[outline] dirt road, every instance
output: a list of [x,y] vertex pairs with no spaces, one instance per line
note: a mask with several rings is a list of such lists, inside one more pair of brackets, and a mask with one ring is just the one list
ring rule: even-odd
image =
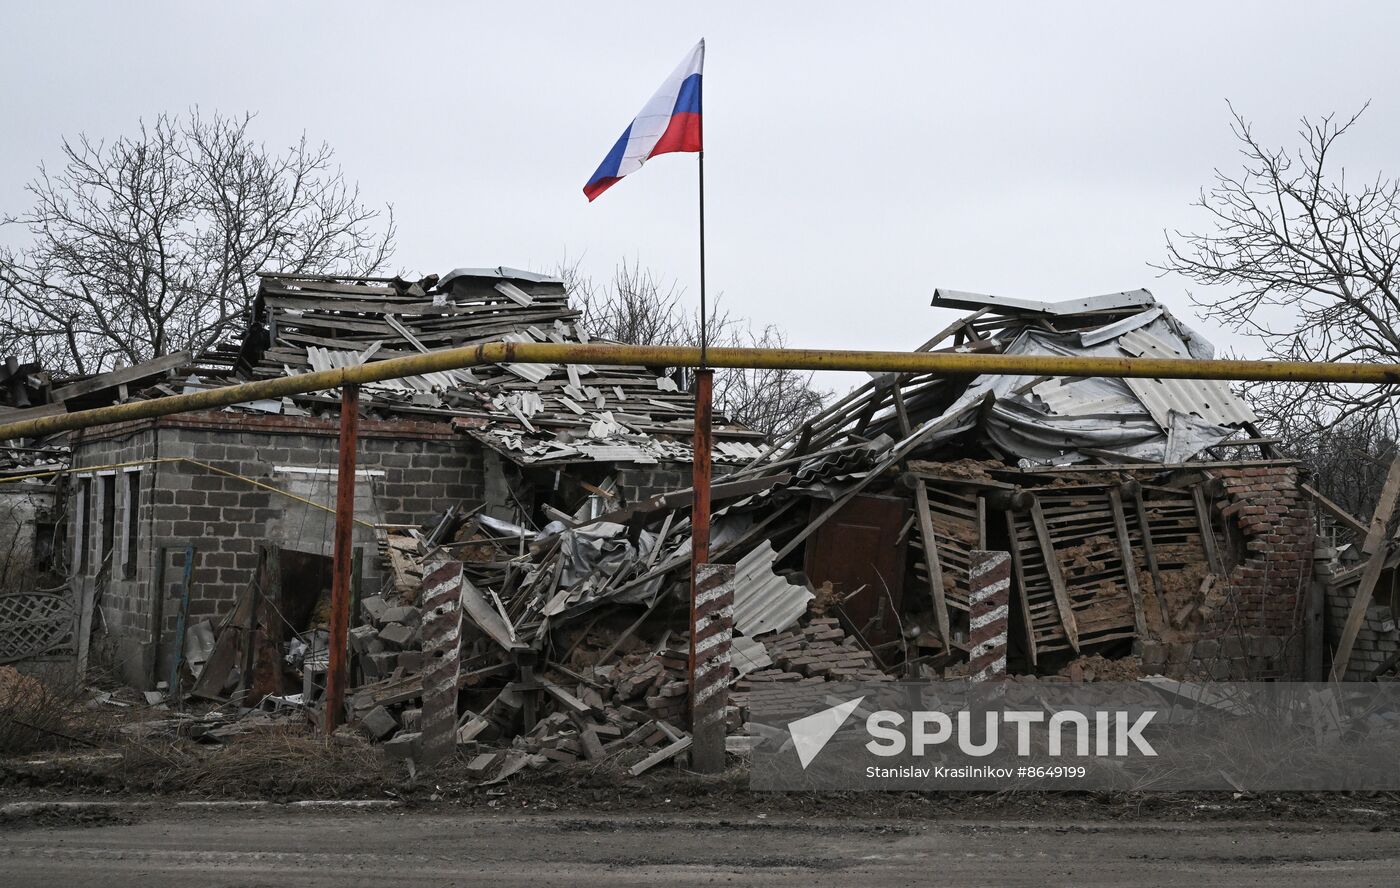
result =
[[1400,828],[1302,823],[1019,823],[825,821],[775,818],[716,819],[547,815],[514,816],[427,812],[293,812],[273,811],[145,814],[132,823],[11,826],[0,832],[0,883],[9,886],[99,885],[108,888],[171,886],[324,886],[328,888],[471,885],[516,886],[747,885],[858,885],[864,888],[912,884],[975,885],[1216,885],[1268,884],[1273,888],[1322,884],[1393,885],[1400,860]]

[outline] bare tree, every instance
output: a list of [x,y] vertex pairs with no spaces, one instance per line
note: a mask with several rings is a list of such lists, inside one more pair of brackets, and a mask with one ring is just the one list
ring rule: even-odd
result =
[[[582,311],[584,324],[591,336],[631,344],[664,345],[699,345],[700,312],[687,309],[682,303],[683,291],[675,282],[665,282],[636,262],[619,264],[611,280],[602,286],[579,272],[578,263],[562,265],[560,272],[575,307]],[[814,374],[790,370],[754,369],[724,369],[715,372],[714,403],[718,413],[770,436],[781,436],[820,410],[830,393],[813,385]],[[710,347],[783,347],[786,338],[777,327],[770,325],[756,332],[747,320],[733,317],[716,302],[706,320]]]
[[1390,464],[1397,452],[1397,442],[1389,423],[1381,416],[1374,414],[1358,414],[1321,429],[1300,413],[1282,416],[1273,428],[1282,448],[1297,458],[1317,489],[1351,514],[1364,520],[1373,513]]
[[0,248],[0,351],[33,354],[51,368],[89,374],[184,349],[204,352],[242,322],[255,292],[257,271],[366,274],[382,268],[394,249],[393,209],[369,209],[335,163],[332,149],[302,139],[283,152],[271,151],[250,134],[251,116],[204,115],[196,110],[181,116],[162,115],[133,134],[102,143],[84,135],[62,141],[63,167],[53,172],[43,165],[27,189],[34,203],[28,212],[0,217],[0,226],[28,232],[28,246]]
[[[1400,182],[1378,174],[1355,185],[1335,159],[1337,141],[1353,127],[1365,109],[1343,120],[1331,115],[1299,125],[1300,146],[1293,150],[1264,146],[1248,122],[1231,107],[1232,127],[1245,162],[1238,173],[1216,171],[1214,185],[1202,191],[1197,205],[1211,215],[1212,227],[1204,233],[1176,233],[1167,237],[1168,258],[1161,267],[1202,284],[1234,291],[1222,298],[1193,299],[1205,315],[1261,340],[1270,356],[1283,360],[1317,362],[1366,361],[1400,364],[1400,294],[1397,290],[1397,265],[1400,261]],[[1262,415],[1271,420],[1288,416],[1292,433],[1317,433],[1360,412],[1380,412],[1391,429],[1395,428],[1398,388],[1392,385],[1358,386],[1312,383],[1273,385],[1255,389]]]

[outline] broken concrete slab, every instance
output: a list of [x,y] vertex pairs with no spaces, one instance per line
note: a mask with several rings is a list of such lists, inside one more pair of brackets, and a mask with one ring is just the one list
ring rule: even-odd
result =
[[355,626],[349,630],[349,642],[352,648],[357,654],[365,655],[384,651],[384,644],[379,640],[377,630],[373,627],[367,625]]

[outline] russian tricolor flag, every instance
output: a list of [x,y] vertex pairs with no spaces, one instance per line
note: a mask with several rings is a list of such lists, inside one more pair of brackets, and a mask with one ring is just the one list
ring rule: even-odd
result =
[[705,45],[702,39],[646,104],[613,147],[583,189],[590,202],[623,177],[639,169],[648,159],[666,153],[702,151],[701,82]]

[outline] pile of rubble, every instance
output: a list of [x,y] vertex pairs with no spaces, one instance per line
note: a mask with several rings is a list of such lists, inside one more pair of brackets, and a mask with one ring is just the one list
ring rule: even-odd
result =
[[[672,608],[649,622],[645,617],[619,632],[586,628],[573,632],[569,651],[524,646],[510,607],[466,580],[462,599],[490,598],[496,610],[489,630],[471,619],[472,608],[465,605],[458,686],[463,699],[474,700],[456,712],[456,747],[469,757],[471,774],[487,781],[504,779],[519,770],[580,761],[614,760],[635,775],[673,758],[683,758],[688,746],[688,635],[669,627],[683,619],[684,608]],[[349,638],[363,684],[353,690],[348,704],[357,729],[383,744],[389,757],[418,761],[422,754],[424,672],[429,660],[420,608],[374,596],[365,598]],[[733,661],[737,683],[724,715],[734,751],[746,749],[749,699],[770,689],[848,681],[891,680],[870,651],[844,632],[835,617],[795,615],[762,637],[736,636]],[[418,532],[391,536],[389,545],[400,573],[385,585],[405,590],[430,570],[430,554],[414,553],[407,541],[423,539]],[[440,548],[468,556],[485,554],[470,520],[459,533],[468,544]],[[484,563],[476,561],[472,574],[480,575]]]

